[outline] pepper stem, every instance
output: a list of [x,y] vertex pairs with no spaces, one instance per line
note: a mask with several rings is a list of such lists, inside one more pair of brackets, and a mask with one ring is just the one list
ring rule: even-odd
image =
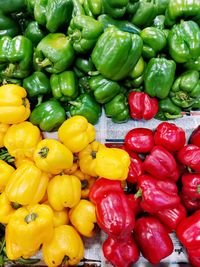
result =
[[167,119],[174,119],[183,117],[183,115],[181,114],[176,114],[178,115],[172,114],[165,112],[164,115]]
[[41,157],[42,158],[46,158],[48,154],[49,150],[49,148],[48,147],[45,147],[41,148],[41,149],[38,153]]
[[44,68],[45,67],[52,65],[52,62],[47,58],[46,57],[43,61],[39,62],[38,63],[39,66]]
[[100,72],[98,71],[89,71],[88,74],[90,76],[96,76],[100,74]]
[[89,183],[88,180],[85,179],[81,181],[81,188],[82,190],[88,188]]
[[61,266],[66,266],[66,263],[69,259],[70,258],[66,255],[65,255],[62,261]]
[[11,207],[16,210],[21,207],[22,207],[22,205],[16,202],[11,202]]
[[77,31],[74,31],[72,35],[70,35],[70,39],[76,42],[79,42],[81,39],[81,32],[79,30],[75,30]]
[[68,103],[71,105],[78,107],[81,107],[82,104],[80,102],[74,101],[69,101]]
[[134,194],[134,198],[138,198],[142,196],[142,189],[141,188]]
[[33,221],[35,221],[35,219],[39,216],[35,213],[30,213],[32,214],[28,214],[24,219],[24,221],[28,224]]
[[200,193],[200,183],[197,187],[197,191],[199,195]]
[[36,107],[37,106],[41,104],[43,99],[43,95],[40,95],[39,97],[38,95]]
[[6,69],[5,72],[5,76],[10,77],[11,77],[14,71],[15,67],[16,66],[12,63],[10,63]]

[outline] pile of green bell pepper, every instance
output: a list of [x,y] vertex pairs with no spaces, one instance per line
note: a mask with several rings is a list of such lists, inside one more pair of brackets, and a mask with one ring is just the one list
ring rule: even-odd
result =
[[116,123],[122,123],[131,119],[128,98],[130,91],[141,91],[158,100],[160,109],[154,118],[161,120],[169,120],[179,118],[187,111],[200,108],[200,0],[194,0],[57,0],[10,0],[6,1],[0,0],[1,9],[0,14],[0,82],[21,84],[26,90],[31,106],[31,112],[30,121],[45,131],[52,131],[57,129],[66,117],[78,114],[84,116],[93,124],[97,124],[103,110],[105,115]]

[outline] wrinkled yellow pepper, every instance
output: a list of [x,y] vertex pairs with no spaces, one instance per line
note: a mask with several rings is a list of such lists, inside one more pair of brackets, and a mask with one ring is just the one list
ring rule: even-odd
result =
[[64,173],[69,175],[74,173],[78,168],[78,162],[73,162],[73,164],[71,168],[65,169],[63,171]]
[[109,148],[105,146],[101,146],[96,155],[96,167],[95,169],[98,176],[113,180],[125,180],[127,177],[129,169],[130,162],[130,158],[128,153],[126,151],[119,148]]
[[1,160],[0,161],[0,193],[3,192],[6,186],[11,175],[15,170],[12,166],[6,163],[5,161]]
[[84,148],[80,153],[79,151],[78,157],[79,161],[79,165],[82,172],[92,176],[97,176],[96,169],[95,171],[96,165],[96,155],[98,151],[101,146],[104,147],[104,145],[97,141],[93,141],[92,143],[88,144],[86,148]]
[[4,147],[4,137],[6,133],[10,126],[9,124],[1,123],[0,124],[0,148]]
[[47,187],[49,181],[49,177],[48,174],[43,172],[33,164],[28,162],[24,162],[26,163],[21,164],[11,175],[9,180],[6,186],[5,191],[8,198],[11,202],[15,202],[24,205],[34,204],[39,203],[40,200],[44,197]]
[[1,123],[12,124],[19,123],[24,121],[29,117],[30,113],[30,104],[27,98],[26,99],[27,94],[26,90],[22,87],[18,85],[12,84],[8,84],[0,86],[0,121]]
[[48,200],[53,209],[59,211],[66,207],[72,208],[74,206],[80,201],[81,195],[81,183],[79,179],[76,176],[72,175],[68,175],[62,174],[64,175],[58,175],[54,177],[50,180],[47,188]]
[[6,227],[5,233],[6,247],[6,251],[7,257],[11,260],[15,260],[21,257],[25,258],[25,259],[30,257],[36,254],[41,245],[45,242],[49,242],[53,236],[54,232],[53,221],[53,212],[51,208],[47,205],[43,204],[35,204],[37,205],[22,207],[15,211],[15,212],[11,217]]
[[22,206],[16,203],[10,202],[5,193],[4,191],[0,196],[0,223],[5,224],[7,224],[10,218],[14,213],[17,209],[21,207]]
[[95,223],[97,222],[96,216],[95,205],[88,200],[82,199],[81,199],[79,203],[69,211],[69,216],[71,224],[73,225],[78,232],[84,236],[88,237],[92,237],[94,234]]
[[73,155],[71,151],[61,143],[55,139],[45,138],[39,142],[34,152],[34,160],[38,168],[42,170],[50,173],[55,174],[61,173],[64,169],[71,168],[73,164]]
[[26,121],[21,123],[15,124],[9,127],[9,128],[4,137],[4,145],[7,149],[10,155],[16,158],[25,158],[23,157],[31,158],[33,157],[33,153],[38,143],[41,139],[42,138],[41,133],[38,127],[34,125],[30,122]]
[[90,143],[95,139],[96,132],[94,126],[88,122],[86,118],[82,116],[78,115],[77,115],[68,119],[59,127],[58,132],[58,137],[60,141],[74,153],[80,152],[83,149]]
[[59,266],[63,263],[63,266],[73,265],[77,265],[83,257],[84,255],[84,249],[83,242],[80,236],[76,230],[72,226],[68,225],[62,225],[60,226],[55,228],[53,237],[49,243],[44,243],[42,247],[42,254],[46,265],[50,267]]

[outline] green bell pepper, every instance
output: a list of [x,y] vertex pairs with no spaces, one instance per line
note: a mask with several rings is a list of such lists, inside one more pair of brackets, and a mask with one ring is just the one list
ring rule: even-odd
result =
[[81,15],[85,15],[85,12],[83,7],[80,1],[78,0],[73,0],[73,8],[72,17]]
[[36,21],[32,21],[30,22],[29,22],[25,30],[24,35],[25,36],[31,40],[34,46],[38,46],[37,45],[47,34]]
[[80,15],[72,18],[67,32],[69,36],[74,49],[75,50],[79,53],[85,54],[90,51],[93,48],[102,32],[103,32],[103,27],[102,23],[98,21],[91,17],[84,15]]
[[174,104],[183,108],[187,108],[191,106],[196,100],[200,98],[200,76],[198,71],[194,70],[188,70],[180,75],[174,82],[174,83],[169,94]]
[[77,77],[79,78],[83,77],[87,74],[94,71],[95,69],[95,68],[92,61],[90,57],[89,58],[83,57],[80,57],[76,58],[73,69]]
[[108,102],[116,95],[120,92],[121,88],[121,86],[116,82],[105,78],[101,75],[97,75],[99,76],[94,76],[89,79],[89,85],[91,90],[94,94],[94,96],[97,102],[101,104],[107,103]]
[[12,38],[8,36],[3,36],[0,40],[0,75],[11,78],[24,78],[28,76],[31,70],[32,62],[33,51],[33,47],[32,43],[29,39],[24,36],[20,35],[19,35]]
[[20,30],[20,28],[18,24],[10,17],[8,15],[4,15],[1,11],[0,14],[0,38],[4,36],[8,36],[13,37],[19,34]]
[[179,18],[189,18],[192,20],[197,21],[197,22],[200,26],[200,1],[198,0],[169,0],[168,7],[167,5],[166,12],[166,18],[165,23],[167,26],[171,26],[177,22],[175,21]]
[[165,16],[163,15],[159,15],[155,17],[153,21],[153,25],[152,26],[159,29],[164,30],[165,28]]
[[29,98],[32,102],[32,99],[36,99],[37,98],[39,104],[42,102],[43,96],[47,95],[47,96],[51,95],[51,88],[49,79],[45,73],[36,71],[37,72],[34,72],[29,76],[24,79],[23,80],[23,86],[26,90]]
[[197,58],[193,60],[189,60],[189,61],[183,64],[184,68],[188,70],[195,70],[200,71],[200,56],[198,57]]
[[98,16],[98,21],[99,21],[103,24],[104,30],[111,26],[114,26],[120,30],[123,31],[131,33],[140,34],[140,29],[132,23],[127,20],[117,20],[112,18],[106,14],[101,14],[103,15]]
[[96,68],[105,78],[117,81],[121,80],[128,76],[130,72],[134,67],[141,56],[143,43],[141,37],[136,34],[130,34],[132,33],[122,31],[113,26],[107,28],[104,32],[99,38],[92,52],[91,57],[94,64]]
[[158,53],[164,49],[167,44],[167,40],[164,32],[160,29],[153,27],[146,27],[141,31],[140,35],[143,41],[143,49],[142,53],[143,57],[148,58],[156,57],[157,53]]
[[128,15],[128,18],[132,18],[132,17],[136,12],[140,4],[141,3],[137,0],[130,0],[127,6],[126,11],[126,15]]
[[73,4],[72,0],[56,0],[58,1],[52,0],[36,0],[34,6],[34,17],[36,21],[40,24],[44,26],[51,32],[59,32],[59,29],[64,26],[65,27],[71,19],[72,15],[73,8]]
[[68,37],[65,34],[61,33],[50,33],[44,37],[38,44],[35,50],[33,58],[33,62],[36,70],[40,70],[44,69],[46,71],[50,73],[57,73],[61,72],[65,70],[71,66],[74,60],[75,56],[75,52],[70,42]]
[[175,105],[169,97],[166,98],[161,100],[159,100],[159,110],[155,117],[156,119],[161,120],[169,120],[173,119],[180,118],[184,115],[181,114],[181,108]]
[[145,92],[150,96],[153,97],[157,97],[161,99],[163,99],[167,97],[174,81],[176,67],[176,63],[172,60],[170,60],[163,58],[152,58],[148,63],[146,69],[144,79]]
[[129,2],[129,0],[102,0],[103,10],[102,14],[103,13],[107,14],[114,18],[121,18],[125,15],[127,6]]
[[174,60],[178,63],[182,63],[187,62],[192,59],[195,59],[200,56],[200,29],[198,25],[198,24],[193,21],[181,21],[180,24],[175,24],[169,32],[168,38],[169,52],[169,53]]
[[36,125],[43,131],[49,132],[54,131],[56,131],[65,120],[66,118],[66,114],[65,110],[62,106],[57,100],[53,99],[46,101],[37,106],[33,109],[31,114],[29,118],[29,121],[35,125]]
[[93,17],[96,17],[102,13],[102,0],[84,0],[83,4],[84,10],[86,15]]
[[105,104],[104,103],[104,108],[106,116],[111,118],[112,121],[116,123],[122,123],[128,121],[130,117],[129,110],[129,106],[127,101],[127,97],[125,94],[121,93],[117,94],[112,100]]
[[69,112],[71,116],[78,115],[84,116],[91,124],[96,124],[98,121],[101,115],[102,110],[100,104],[96,102],[96,100],[90,95],[86,93],[82,93],[84,94],[80,94],[74,101],[69,101],[70,106],[69,108]]
[[10,14],[16,12],[20,12],[25,9],[26,5],[25,0],[0,0],[1,12],[3,12],[5,14]]
[[50,78],[50,84],[52,89],[52,93],[55,99],[57,99],[63,102],[64,102],[75,99],[77,97],[78,93],[78,82],[74,72],[72,71],[64,71],[64,72],[57,74],[52,74]]

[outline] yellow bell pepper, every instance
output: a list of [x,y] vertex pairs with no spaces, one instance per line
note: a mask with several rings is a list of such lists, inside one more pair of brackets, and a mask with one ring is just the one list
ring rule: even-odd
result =
[[26,259],[36,254],[41,245],[45,242],[49,242],[52,238],[54,233],[53,220],[53,212],[51,208],[47,205],[43,204],[35,204],[37,205],[32,205],[24,207],[19,208],[11,217],[6,227],[5,233],[6,247],[6,251],[7,257],[11,260],[15,260],[21,257]]
[[4,147],[4,137],[6,133],[10,126],[9,124],[1,123],[0,124],[0,148]]
[[60,141],[74,153],[80,152],[83,149],[90,143],[95,139],[96,132],[94,126],[88,122],[86,118],[82,116],[78,115],[77,115],[70,118],[63,122],[63,124],[59,127],[58,132],[58,137]]
[[71,151],[61,143],[58,141],[54,139],[49,138],[45,138],[39,142],[35,150],[34,155],[34,160],[38,168],[39,168],[44,171],[49,172],[53,174],[57,174],[61,173],[64,169],[71,168],[73,164],[73,155]]
[[20,123],[10,126],[4,137],[4,145],[7,149],[10,155],[16,158],[25,158],[23,157],[31,158],[33,157],[33,153],[38,143],[42,138],[41,133],[38,127],[32,124],[31,122],[26,121],[21,123]]
[[4,190],[6,186],[11,175],[15,170],[12,166],[6,163],[5,161],[1,160],[0,161],[0,192],[1,194]]
[[21,205],[16,203],[10,202],[8,198],[7,197],[5,192],[3,192],[0,196],[0,223],[5,224],[7,224],[10,218],[14,213],[17,209],[21,207]]
[[101,146],[96,155],[96,167],[95,169],[98,176],[113,180],[125,180],[127,177],[129,169],[130,162],[130,158],[128,153],[126,151],[119,148],[109,148],[105,146]]
[[98,151],[101,146],[104,147],[104,145],[97,141],[93,141],[92,143],[88,144],[86,148],[84,148],[80,153],[79,151],[78,157],[79,161],[79,165],[82,172],[92,176],[97,176],[96,169],[95,171],[96,165],[96,155]]
[[80,236],[76,230],[72,226],[68,225],[62,225],[60,226],[55,228],[53,237],[49,243],[44,243],[42,247],[42,253],[45,264],[50,267],[74,265],[77,265],[83,257],[84,255],[84,247],[83,242]]
[[95,230],[94,232],[95,224],[97,221],[96,216],[95,205],[88,200],[82,199],[81,199],[79,203],[69,211],[69,216],[71,224],[72,224],[79,233],[86,237],[90,237],[94,236],[95,232]]
[[74,173],[78,168],[78,162],[73,162],[73,164],[71,168],[65,169],[63,171],[64,173],[70,175]]
[[74,206],[80,201],[81,195],[81,183],[79,179],[76,176],[72,175],[68,175],[62,174],[63,175],[58,175],[54,177],[50,180],[47,188],[48,200],[52,208],[58,211],[59,211],[66,207],[72,208]]
[[48,174],[43,172],[33,164],[31,163],[26,162],[22,164],[11,174],[11,175],[9,180],[6,186],[5,191],[9,200],[12,202],[14,202],[18,203],[22,205],[26,205],[39,203],[44,196],[46,191],[49,180],[49,178]]
[[34,164],[34,163],[33,159],[27,158],[23,158],[19,157],[21,158],[15,158],[14,163],[15,167],[18,168],[21,164],[26,162]]
[[78,170],[74,172],[74,175],[80,179],[81,183],[81,198],[88,198],[90,190],[90,189],[96,180],[96,177],[94,177],[84,173],[79,169],[76,169]]
[[18,85],[14,84],[8,84],[0,86],[0,121],[1,123],[12,124],[19,123],[24,121],[29,117],[30,113],[30,104],[27,98],[26,99],[27,94],[26,90],[22,87]]

